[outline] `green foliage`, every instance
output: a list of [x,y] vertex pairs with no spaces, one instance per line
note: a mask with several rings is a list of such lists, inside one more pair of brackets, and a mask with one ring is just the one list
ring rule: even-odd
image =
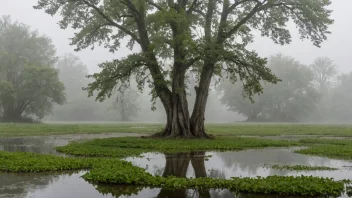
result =
[[225,188],[235,191],[255,193],[275,194],[286,195],[299,195],[320,196],[327,195],[338,196],[344,191],[344,182],[340,181],[333,181],[332,179],[324,178],[302,176],[296,177],[271,176],[264,178],[232,178],[228,180],[211,178],[201,178],[191,179],[185,178],[152,176],[143,169],[132,165],[132,163],[115,159],[93,158],[67,158],[54,156],[29,153],[12,153],[0,151],[0,171],[21,172],[37,172],[52,171],[73,170],[91,168],[91,170],[82,177],[91,182],[114,184],[131,185],[157,187],[178,189],[183,188]]
[[153,176],[145,172],[141,168],[123,167],[113,164],[107,164],[92,170],[83,176],[86,180],[94,182],[114,184],[124,184],[168,188],[176,189],[193,188],[202,188],[229,189],[233,191],[268,194],[291,195],[318,196],[324,196],[328,195],[335,196],[339,196],[344,190],[344,183],[340,181],[335,181],[328,178],[321,178],[309,176],[300,176],[296,177],[290,176],[286,177],[282,176],[269,176],[264,178],[260,177],[254,178],[243,178],[235,177],[228,180],[224,179],[206,178],[197,178],[193,179],[172,177],[166,177]]
[[310,147],[309,148],[301,150],[295,151],[295,152],[303,154],[313,155],[324,156],[333,158],[344,159],[348,159],[348,160],[352,159],[352,140],[338,140],[316,139],[305,139],[300,141],[301,143],[306,144]]
[[188,140],[180,139],[176,140],[172,139],[162,141],[158,139],[136,138],[131,138],[127,137],[125,138],[115,138],[97,139],[82,143],[73,143],[66,146],[58,147],[55,150],[68,154],[84,156],[94,156],[107,157],[105,156],[118,157],[136,156],[146,152],[176,152],[189,151],[212,150],[239,150],[255,148],[274,147],[281,147],[294,146],[299,145],[295,142],[271,140],[267,140],[256,138],[248,138],[226,137],[219,137],[214,140]]
[[61,105],[65,103],[64,86],[59,80],[58,76],[58,72],[53,66],[56,61],[55,49],[50,39],[44,36],[40,36],[37,32],[31,31],[29,27],[23,24],[16,22],[12,22],[9,17],[2,17],[0,20],[0,80],[0,116],[3,121],[16,122],[24,121],[26,117],[41,119],[52,111],[54,103]]
[[301,171],[305,171],[322,170],[339,170],[336,168],[334,168],[322,166],[313,166],[297,165],[292,166],[288,165],[281,166],[279,165],[275,165],[271,166],[271,168],[279,170],[290,170]]
[[[252,30],[259,30],[263,36],[271,38],[275,43],[284,44],[290,43],[291,36],[286,24],[291,20],[295,23],[302,38],[310,39],[317,47],[327,38],[328,28],[334,21],[330,18],[331,12],[327,7],[332,3],[328,0],[294,1],[290,0],[278,1],[226,1],[218,2],[213,0],[205,1],[153,1],[111,0],[93,1],[79,0],[73,1],[65,0],[61,1],[39,0],[34,9],[42,9],[50,15],[61,15],[60,27],[65,29],[70,26],[77,31],[71,42],[79,50],[98,44],[116,52],[121,46],[121,41],[125,38],[129,39],[127,46],[132,49],[136,44],[143,52],[120,59],[101,64],[102,71],[91,76],[96,80],[87,87],[88,93],[98,92],[97,99],[104,100],[106,96],[110,97],[113,89],[128,86],[131,78],[135,78],[140,90],[146,82],[153,90],[153,97],[161,97],[165,100],[182,87],[175,87],[171,90],[169,80],[173,81],[176,73],[182,75],[189,71],[196,73],[201,78],[211,80],[212,75],[220,75],[224,73],[234,82],[240,79],[243,83],[244,93],[249,96],[262,92],[263,88],[260,82],[264,81],[276,83],[280,80],[265,66],[266,59],[260,58],[256,52],[247,50],[247,45],[253,41]],[[164,63],[170,60],[174,60],[170,70],[165,69]],[[203,71],[209,71],[210,76],[205,72],[200,76]]]
[[230,110],[235,111],[246,116],[249,121],[271,121],[294,122],[306,119],[314,109],[319,100],[318,92],[315,88],[313,83],[314,81],[313,74],[307,66],[302,65],[297,61],[290,57],[286,57],[280,54],[270,57],[267,67],[271,69],[282,81],[274,85],[261,82],[265,90],[263,94],[255,96],[253,100],[254,103],[242,97],[241,94],[243,87],[242,85],[233,86],[228,83],[224,83],[218,88],[223,94],[221,99],[222,103],[229,107]]
[[91,167],[91,163],[87,160],[83,160],[72,158],[68,158],[49,155],[45,155],[30,153],[21,153],[23,152],[13,153],[0,151],[0,171],[21,172],[39,172],[52,171],[75,170],[89,168]]
[[[137,123],[123,124],[112,123],[108,124],[0,124],[0,137],[21,136],[43,136],[52,135],[75,134],[90,134],[113,133],[134,133],[147,134],[154,133],[161,129],[164,125],[160,124],[155,124]],[[293,137],[307,136],[311,135],[318,136],[345,137],[351,137],[352,125],[318,125],[296,124],[239,124],[207,124],[206,126],[209,133],[218,136],[224,135],[237,136],[287,136],[287,138]]]

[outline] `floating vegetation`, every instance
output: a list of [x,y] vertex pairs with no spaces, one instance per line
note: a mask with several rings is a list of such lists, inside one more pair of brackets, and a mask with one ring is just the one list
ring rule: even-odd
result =
[[335,170],[339,170],[336,168],[334,168],[322,166],[313,166],[297,165],[282,165],[284,166],[278,165],[272,165],[271,168],[279,170],[286,170],[301,171],[305,171],[322,170],[331,170],[329,171]]

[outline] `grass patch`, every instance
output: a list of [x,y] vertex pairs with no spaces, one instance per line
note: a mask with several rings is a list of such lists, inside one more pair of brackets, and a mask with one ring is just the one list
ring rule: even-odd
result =
[[300,143],[309,146],[309,148],[295,151],[297,153],[310,155],[319,156],[341,159],[345,159],[349,160],[352,159],[352,140],[348,140],[316,139],[307,139],[303,140],[300,140]]
[[124,137],[126,138],[116,138],[96,139],[91,141],[80,143],[72,143],[66,146],[57,147],[56,150],[63,153],[82,156],[105,157],[123,157],[136,156],[146,152],[162,152],[166,153],[171,152],[194,151],[204,151],[227,150],[239,150],[256,148],[275,147],[286,147],[299,145],[299,142],[289,141],[284,141],[264,139],[252,138],[226,137],[219,137],[214,140],[185,140],[181,139],[173,140],[164,140]]
[[19,172],[37,172],[54,171],[75,170],[89,168],[92,166],[92,160],[77,159],[71,158],[67,158],[49,155],[45,155],[39,154],[19,152],[13,153],[8,152],[0,151],[0,171]]
[[282,166],[278,165],[274,165],[270,167],[277,170],[288,170],[301,171],[305,171],[322,170],[339,170],[336,168],[334,168],[322,166],[313,166],[297,165],[292,165],[294,166],[286,165]]
[[335,181],[329,178],[323,178],[307,176],[301,176],[297,177],[289,176],[271,176],[264,178],[260,177],[256,178],[239,178],[239,177],[228,179],[204,178],[185,178],[153,176],[142,168],[134,166],[132,163],[117,159],[107,157],[118,157],[120,158],[139,155],[144,152],[173,152],[209,150],[238,150],[271,147],[280,147],[297,146],[302,144],[321,145],[322,143],[300,141],[302,142],[251,138],[232,137],[219,137],[214,140],[185,140],[181,139],[171,140],[162,140],[126,137],[121,138],[96,139],[91,141],[79,143],[73,143],[63,147],[58,147],[57,150],[70,154],[88,156],[94,156],[97,158],[67,158],[55,156],[29,153],[18,153],[0,152],[0,171],[23,172],[32,172],[55,171],[86,169],[91,170],[83,176],[84,179],[93,183],[129,185],[162,188],[182,189],[189,188],[201,188],[228,189],[235,191],[254,193],[289,195],[318,196],[340,196],[344,191],[344,181]]
[[148,173],[144,169],[132,165],[132,163],[116,159],[98,158],[67,158],[47,155],[28,153],[12,153],[0,151],[0,171],[23,172],[33,172],[56,171],[71,170],[91,168],[90,172],[86,173],[83,178],[91,182],[96,182],[104,184],[110,184],[131,185],[140,186],[178,189],[189,188],[226,188],[235,191],[257,193],[289,195],[324,196],[326,195],[337,196],[344,192],[344,181],[334,181],[331,179],[305,176],[295,177],[271,176],[264,178],[233,178],[228,180],[211,178],[198,178],[194,179],[171,177],[164,177],[154,176]]
[[226,180],[227,179],[205,178],[188,178],[166,177],[153,176],[150,174],[145,172],[144,169],[132,166],[126,165],[122,167],[114,164],[104,163],[99,168],[95,168],[83,176],[87,180],[91,182],[97,182],[103,184],[111,184],[130,185],[177,189],[193,188],[214,189],[228,189],[234,191],[253,193],[288,195],[319,196],[324,196],[328,195],[333,196],[339,196],[344,190],[344,182],[340,181],[335,181],[331,179],[307,176],[301,176],[295,177],[291,176],[287,177],[283,176],[271,176],[264,178],[260,177],[256,178],[240,178],[238,177]]
[[[120,132],[131,133],[154,133],[161,130],[164,126],[164,124],[126,123],[121,124],[117,123],[108,124],[104,123],[105,124],[0,124],[0,137],[21,136],[39,136],[52,135],[75,134],[89,134],[112,133]],[[296,124],[259,124],[238,123],[234,124],[207,124],[206,127],[208,133],[215,135],[231,135],[238,136],[242,135],[257,136],[268,136],[291,135],[306,135],[329,136],[352,137],[352,125],[318,125]]]

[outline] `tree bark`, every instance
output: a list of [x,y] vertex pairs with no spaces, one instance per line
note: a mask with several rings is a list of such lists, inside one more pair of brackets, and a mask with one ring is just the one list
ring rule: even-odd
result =
[[196,98],[191,118],[190,120],[191,130],[196,138],[203,138],[201,137],[211,138],[205,131],[204,120],[205,122],[205,115],[206,105],[208,97],[210,84],[212,75],[213,75],[213,65],[209,64],[205,65],[201,74],[201,78],[198,87],[195,87],[196,93]]
[[199,84],[199,87],[195,87],[196,91],[196,99],[193,110],[192,117],[190,117],[189,112],[186,92],[185,89],[185,71],[174,71],[173,81],[172,88],[172,96],[169,100],[166,98],[160,97],[166,111],[167,117],[167,123],[163,131],[152,136],[158,138],[184,138],[188,139],[195,138],[199,139],[206,138],[210,139],[214,137],[207,134],[205,130],[204,122],[205,118],[205,112],[209,89],[210,84],[213,71],[212,66],[207,69],[203,70],[201,80]]

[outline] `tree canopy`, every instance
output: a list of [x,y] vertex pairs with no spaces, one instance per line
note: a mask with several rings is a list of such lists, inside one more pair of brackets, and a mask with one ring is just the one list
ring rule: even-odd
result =
[[3,121],[17,122],[28,121],[33,118],[40,119],[51,112],[54,104],[62,104],[65,102],[64,85],[59,81],[58,72],[53,66],[57,59],[55,55],[55,48],[48,37],[42,36],[35,31],[31,31],[29,27],[21,23],[11,21],[10,17],[5,16],[0,19],[0,116]]
[[[287,25],[291,22],[295,24],[298,29],[302,39],[310,39],[314,45],[319,46],[327,37],[329,25],[334,22],[330,17],[332,11],[327,8],[332,3],[328,0],[154,0],[39,0],[36,9],[43,9],[50,15],[60,14],[62,18],[59,23],[61,28],[71,27],[77,30],[71,44],[76,46],[76,50],[102,45],[113,52],[117,51],[124,42],[131,49],[136,46],[139,52],[133,53],[126,57],[101,64],[102,71],[91,76],[95,80],[86,88],[91,95],[98,90],[97,100],[103,100],[115,90],[129,86],[130,80],[135,79],[140,90],[147,84],[153,89],[152,94],[154,98],[159,97],[167,114],[167,123],[164,130],[155,136],[168,137],[201,138],[207,137],[204,126],[204,115],[210,83],[214,76],[220,76],[224,73],[233,82],[242,81],[245,93],[250,96],[263,90],[260,81],[266,81],[272,83],[278,82],[278,78],[266,67],[266,59],[260,57],[257,53],[246,48],[249,43],[253,42],[253,31],[260,31],[262,36],[269,37],[276,43],[281,44],[291,43],[291,36]],[[199,82],[195,85],[196,97],[193,110],[191,116],[188,108],[185,79],[188,72],[195,73]]]
[[247,117],[249,121],[264,121],[287,122],[296,122],[306,119],[315,108],[320,98],[317,90],[314,85],[314,80],[313,73],[309,67],[301,64],[293,58],[284,56],[280,54],[270,57],[267,67],[271,69],[282,81],[275,85],[262,82],[265,91],[263,94],[253,97],[253,103],[249,99],[245,99],[241,94],[243,85],[239,84],[232,86],[227,83],[220,85],[219,88],[222,92],[223,95],[221,100],[230,110],[235,111]]

